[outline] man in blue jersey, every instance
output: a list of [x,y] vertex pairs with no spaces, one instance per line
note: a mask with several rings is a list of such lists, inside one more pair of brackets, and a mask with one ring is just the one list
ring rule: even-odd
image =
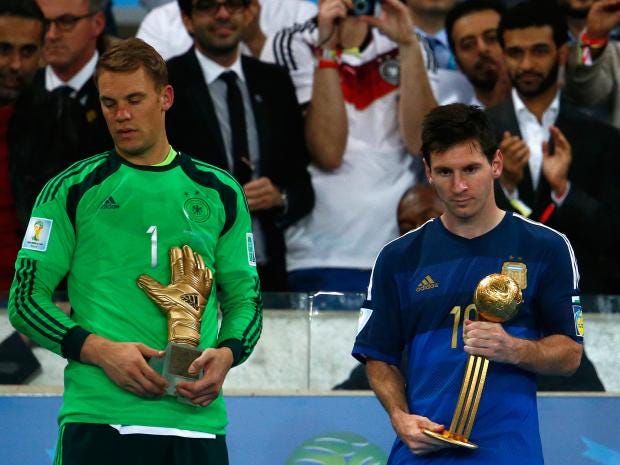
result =
[[[583,323],[578,294],[578,272],[571,246],[565,236],[547,227],[498,208],[494,196],[494,182],[502,173],[503,161],[488,121],[479,108],[460,104],[454,104],[433,109],[424,119],[422,152],[428,180],[434,187],[445,209],[444,214],[385,246],[376,260],[366,301],[360,317],[360,328],[352,354],[365,363],[371,386],[387,411],[397,436],[388,463],[392,465],[426,463],[449,464],[543,464],[537,415],[535,373],[569,375],[578,367],[582,352]],[[468,354],[484,356],[492,360],[470,438],[480,447],[475,450],[456,448],[425,435],[423,428],[440,433],[449,425],[455,409]],[[477,321],[473,293],[478,281],[492,273],[500,273],[508,268],[514,271],[524,299],[516,317],[503,324]],[[397,369],[404,350],[408,358],[405,376]]]

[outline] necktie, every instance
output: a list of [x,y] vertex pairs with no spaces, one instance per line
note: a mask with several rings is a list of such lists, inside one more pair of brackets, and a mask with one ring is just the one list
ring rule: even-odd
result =
[[433,54],[438,67],[444,69],[449,69],[453,70],[456,69],[456,65],[450,51],[445,44],[436,38],[427,36],[426,38],[430,48]]
[[243,185],[252,179],[252,171],[248,146],[248,140],[244,107],[241,92],[237,83],[236,73],[232,71],[228,71],[221,74],[220,77],[227,85],[227,101],[231,132],[233,165],[233,174],[239,183]]
[[61,85],[53,90],[52,92],[68,97],[72,98],[74,93],[74,89],[70,86],[66,85]]

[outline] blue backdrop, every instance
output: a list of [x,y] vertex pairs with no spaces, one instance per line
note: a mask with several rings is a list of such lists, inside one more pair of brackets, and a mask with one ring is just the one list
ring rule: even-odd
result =
[[[320,396],[228,396],[227,401],[230,419],[228,437],[231,465],[286,465],[291,456],[299,457],[305,453],[302,444],[314,438],[314,442],[329,446],[335,451],[365,446],[364,453],[377,457],[377,463],[387,455],[393,439],[393,435],[387,417],[375,398],[371,396],[324,397]],[[539,397],[541,432],[546,462],[551,465],[620,465],[620,397],[569,397]],[[51,465],[56,437],[56,415],[61,402],[61,397],[5,396],[0,398],[0,465]],[[324,463],[345,465],[345,459],[334,457]],[[362,438],[370,444],[364,446]]]

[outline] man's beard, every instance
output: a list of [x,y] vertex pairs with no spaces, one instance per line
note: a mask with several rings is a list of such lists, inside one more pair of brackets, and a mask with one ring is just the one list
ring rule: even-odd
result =
[[499,72],[496,70],[492,70],[484,71],[484,66],[488,64],[496,64],[490,57],[483,56],[475,63],[474,68],[475,72],[468,76],[467,77],[475,88],[485,91],[490,91],[494,89],[499,79]]
[[520,83],[518,79],[511,76],[512,83],[519,93],[527,97],[535,97],[543,93],[555,84],[557,83],[559,71],[559,63],[556,61],[553,66],[550,70],[546,77],[542,79],[537,87],[533,89],[524,88]]

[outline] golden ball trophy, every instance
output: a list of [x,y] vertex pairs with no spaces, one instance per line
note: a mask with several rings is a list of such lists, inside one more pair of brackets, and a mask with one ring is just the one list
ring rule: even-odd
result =
[[202,372],[193,375],[187,372],[192,362],[201,355],[202,350],[197,348],[200,341],[200,324],[211,290],[213,280],[211,271],[206,267],[201,256],[186,245],[181,249],[177,247],[170,248],[171,284],[165,286],[146,275],[141,275],[137,281],[138,286],[153,300],[167,317],[168,329],[168,341],[163,358],[150,358],[149,365],[169,381],[166,394],[176,395],[176,382],[183,380],[194,381],[202,376]]
[[[474,449],[479,447],[469,440],[486,379],[489,364],[489,360],[483,356],[469,355],[467,361],[465,372],[456,407],[451,423],[450,428],[439,433],[428,430],[422,430],[427,435],[455,446]],[[512,278],[503,274],[491,274],[482,279],[477,286],[474,293],[474,301],[478,314],[478,321],[487,321],[499,323],[507,321],[515,316],[522,301],[522,293],[516,281]]]

